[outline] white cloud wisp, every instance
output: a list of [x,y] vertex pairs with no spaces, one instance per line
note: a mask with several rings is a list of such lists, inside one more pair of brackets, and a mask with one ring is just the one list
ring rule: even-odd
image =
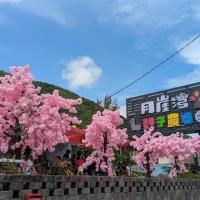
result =
[[13,7],[24,12],[40,17],[48,19],[56,23],[65,27],[69,27],[71,24],[71,19],[69,16],[69,12],[67,12],[66,7],[64,3],[67,3],[64,1],[63,3],[58,1],[53,1],[43,0],[37,3],[33,0],[0,0],[0,4],[8,4]]
[[105,18],[103,12],[102,17],[105,22],[109,20],[113,21],[119,25],[126,25],[126,26],[139,29],[141,32],[141,28],[144,28],[146,30],[153,30],[163,28],[170,28],[178,24],[182,23],[185,19],[189,18],[193,19],[195,14],[194,9],[189,6],[187,2],[183,2],[182,0],[175,0],[177,1],[171,0],[166,1],[154,0],[155,1],[149,0],[139,0],[141,1],[133,0],[116,0],[111,3],[109,12]]
[[[180,53],[181,57],[188,63],[197,66],[191,72],[184,76],[179,77],[167,80],[167,87],[173,87],[190,84],[192,83],[199,82],[200,80],[200,39],[198,40],[197,40],[185,49]],[[191,37],[189,40],[185,40],[180,43],[177,47],[178,50],[184,44],[188,43],[191,39]]]

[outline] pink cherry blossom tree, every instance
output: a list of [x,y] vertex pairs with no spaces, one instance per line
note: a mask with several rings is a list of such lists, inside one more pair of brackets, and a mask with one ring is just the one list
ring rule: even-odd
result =
[[105,173],[110,176],[114,175],[115,174],[114,170],[112,166],[112,162],[115,158],[114,157],[114,150],[118,150],[120,145],[122,145],[126,143],[127,139],[126,129],[122,129],[116,128],[123,123],[123,121],[120,116],[118,111],[105,110],[102,112],[99,111],[94,115],[93,116],[91,124],[87,127],[86,131],[85,140],[83,140],[83,143],[85,143],[85,146],[90,147],[94,150],[93,151],[90,156],[88,156],[86,160],[85,167],[86,167],[92,164],[92,163],[96,163],[96,171],[101,171]]
[[[147,131],[144,131],[144,134],[140,137],[133,136],[134,142],[133,140],[130,144],[136,151],[135,156],[134,154],[133,159],[142,170],[143,170],[147,177],[150,177],[153,171],[158,163],[158,159],[164,157],[168,159],[170,166],[171,169],[169,175],[171,177],[177,176],[187,171],[187,170],[184,164],[184,161],[192,156],[194,156],[196,152],[196,149],[194,148],[193,141],[190,139],[184,139],[182,134],[176,133],[178,134],[172,134],[168,136],[163,136],[160,132],[155,132],[154,134],[153,129],[151,129]],[[198,143],[198,141],[195,142]]]
[[185,161],[196,154],[196,151],[192,144],[192,140],[190,139],[184,139],[183,134],[177,133],[176,134],[172,134],[168,136],[163,137],[163,149],[165,149],[165,157],[167,157],[168,158],[171,169],[169,175],[171,177],[175,177],[181,174],[182,173],[187,172],[186,165],[185,167],[184,161]]
[[162,134],[158,132],[153,133],[153,128],[149,130],[145,130],[143,135],[141,137],[133,136],[133,140],[134,141],[130,142],[130,146],[132,146],[135,152],[134,151],[133,159],[136,163],[143,171],[145,173],[146,177],[150,177],[158,162],[159,157],[161,157],[161,153],[164,153],[161,151],[163,151],[161,143],[156,139],[163,136],[162,135]]
[[[11,75],[6,75],[0,78],[0,152],[6,153],[10,148],[14,150],[20,147],[22,155],[27,148],[30,148],[33,157],[37,157],[47,150],[51,152],[58,143],[65,143],[69,141],[66,135],[68,130],[70,130],[72,124],[80,124],[80,121],[75,117],[70,116],[70,113],[76,113],[75,106],[81,104],[81,99],[65,99],[60,96],[56,90],[51,94],[40,94],[40,87],[36,88],[33,84],[33,78],[29,70],[29,66],[22,67],[11,67]],[[66,113],[60,113],[61,109],[67,111]]]

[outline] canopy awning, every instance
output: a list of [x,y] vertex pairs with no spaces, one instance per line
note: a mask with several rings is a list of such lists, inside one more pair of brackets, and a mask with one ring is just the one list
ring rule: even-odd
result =
[[66,135],[69,139],[69,143],[75,145],[82,147],[84,147],[84,143],[83,145],[82,141],[85,137],[85,129],[76,128],[72,127],[70,131],[68,131]]
[[[85,139],[85,134],[86,130],[84,129],[83,129],[72,127],[70,131],[68,131],[66,135],[69,139],[69,144],[77,145],[77,146],[81,147],[85,147],[85,146],[82,142],[83,139]],[[130,141],[128,139],[127,142],[125,144],[118,146],[121,148],[122,148],[126,147],[130,145]]]

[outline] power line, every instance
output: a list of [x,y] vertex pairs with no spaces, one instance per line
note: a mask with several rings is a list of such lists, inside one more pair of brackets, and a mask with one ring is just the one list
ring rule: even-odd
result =
[[198,35],[191,40],[191,41],[187,43],[175,52],[169,56],[157,65],[152,68],[148,71],[146,72],[142,75],[130,83],[126,85],[120,89],[116,91],[116,92],[111,95],[107,97],[108,99],[112,97],[121,92],[129,87],[142,79],[154,71],[158,68],[160,67],[168,61],[174,57],[182,51],[191,44],[199,38],[200,38],[200,34]]

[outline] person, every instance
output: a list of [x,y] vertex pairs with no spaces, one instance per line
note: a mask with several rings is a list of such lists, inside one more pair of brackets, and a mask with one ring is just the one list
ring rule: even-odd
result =
[[94,161],[91,165],[87,166],[87,174],[90,175],[95,175],[96,171],[95,173],[96,165]]
[[126,175],[129,176],[131,175],[131,168],[128,164],[126,167]]
[[51,167],[49,170],[49,173],[53,175],[57,175],[62,174],[64,164],[63,166],[63,162],[60,156],[56,156],[56,158],[55,156]]
[[65,154],[63,156],[63,160],[69,160],[71,151],[68,149],[67,149]]
[[30,155],[26,155],[24,160],[21,160],[23,161],[19,164],[21,164],[22,172],[24,175],[35,175],[36,173],[36,171],[33,163],[31,159],[31,156]]
[[71,171],[75,174],[77,174],[76,161],[76,154],[73,154],[71,157],[70,161],[69,159],[71,166]]
[[57,168],[62,167],[63,167],[63,163],[61,157],[60,156],[56,156],[54,161],[53,164],[54,167],[59,167]]
[[78,156],[76,161],[76,165],[78,169],[77,174],[78,175],[83,175],[84,166],[83,165],[84,163],[83,156]]

